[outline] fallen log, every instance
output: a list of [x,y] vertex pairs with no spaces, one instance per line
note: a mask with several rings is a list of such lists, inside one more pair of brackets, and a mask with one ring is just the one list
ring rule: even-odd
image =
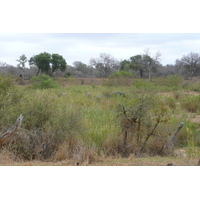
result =
[[5,132],[1,134],[0,135],[0,148],[1,150],[4,141],[10,137],[20,129],[23,119],[23,117],[21,114],[17,119],[15,125],[9,130],[8,130]]

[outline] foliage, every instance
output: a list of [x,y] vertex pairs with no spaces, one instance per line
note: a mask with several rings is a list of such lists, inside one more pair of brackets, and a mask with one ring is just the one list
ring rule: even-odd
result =
[[27,62],[27,58],[24,54],[20,56],[19,60],[16,60],[20,63],[16,66],[18,66],[18,68],[23,70],[24,73],[25,69],[25,63]]
[[70,72],[66,72],[64,76],[66,78],[70,77],[72,74]]
[[52,54],[52,55],[48,53],[44,52],[45,53],[41,53],[30,58],[29,63],[30,65],[34,65],[38,67],[38,75],[40,71],[43,73],[49,74],[50,75],[54,72],[58,70],[65,71],[67,67],[67,64],[65,60],[61,55],[57,54]]
[[104,80],[103,85],[106,86],[121,86],[119,85],[124,86],[131,85],[133,76],[130,72],[124,71],[120,71],[110,74],[108,79]]
[[160,66],[160,64],[158,60],[161,55],[158,51],[154,57],[151,57],[149,51],[147,50],[146,49],[145,54],[139,55],[137,55],[130,57],[130,60],[124,60],[120,63],[121,65],[121,69],[124,70],[130,69],[139,72],[139,77],[142,78],[144,77],[144,73],[148,73],[149,81],[151,80],[151,74],[152,72],[156,72],[158,67]]
[[[155,99],[152,98],[154,97],[147,95],[144,94],[137,96],[131,104],[126,106],[124,105],[119,105],[118,108],[118,112],[120,117],[121,115],[121,123],[123,132],[123,136],[122,155],[127,156],[127,144],[128,134],[130,134],[130,138],[129,139],[133,141],[133,142],[132,146],[135,142],[134,152],[135,156],[141,156],[141,154],[145,152],[144,151],[148,143],[151,138],[157,136],[162,137],[162,135],[158,135],[156,134],[156,130],[159,125],[163,123],[167,123],[168,120],[166,116],[166,109],[163,107],[160,108],[155,110],[153,108],[153,100],[155,103]],[[162,151],[162,149],[159,150]]]
[[47,75],[42,75],[40,76],[33,76],[30,81],[31,81],[32,87],[32,88],[37,89],[44,89],[53,88],[57,88],[58,86],[58,84],[54,82],[52,78]]
[[0,95],[3,96],[7,94],[10,88],[11,89],[13,86],[12,81],[12,77],[8,75],[0,75]]
[[120,71],[113,73],[109,75],[109,78],[131,78],[133,76],[130,72],[124,71]]
[[[155,83],[140,79],[130,79],[135,82],[126,86],[117,84],[113,87],[109,87],[100,85],[80,85],[75,77],[64,78],[56,81],[64,83],[62,87],[42,89],[34,89],[28,85],[14,87],[12,83],[13,79],[8,76],[4,76],[1,80],[2,89],[0,95],[2,104],[1,109],[1,132],[8,130],[11,125],[15,122],[16,118],[21,113],[24,117],[21,131],[7,141],[4,147],[15,155],[15,158],[44,160],[48,159],[57,160],[68,159],[81,162],[98,160],[100,156],[128,156],[132,154],[136,156],[144,156],[164,155],[163,146],[169,137],[177,128],[179,124],[182,120],[185,124],[177,138],[175,143],[175,148],[186,148],[189,144],[187,134],[186,127],[190,129],[193,133],[193,137],[191,137],[189,142],[194,142],[196,148],[199,144],[199,129],[198,123],[192,121],[194,116],[198,115],[199,109],[198,107],[195,113],[188,113],[188,111],[184,106],[184,101],[191,102],[196,106],[199,101],[198,95],[193,98],[179,87],[175,93],[170,87],[166,86],[155,85]],[[170,90],[166,93],[162,93],[164,86]],[[109,80],[121,80],[118,77]],[[125,96],[118,95],[121,91]]]
[[16,118],[21,114],[17,111],[19,111],[18,102],[19,102],[23,99],[23,95],[21,94],[20,90],[13,85],[13,80],[11,76],[0,75],[0,134],[3,132],[7,131],[8,127],[14,126],[13,125],[14,122],[15,124]]
[[122,60],[120,63],[120,70],[123,71],[129,71],[130,67],[129,68],[130,62],[131,61],[124,59],[126,60]]
[[200,81],[196,81],[198,82],[194,82],[189,84],[185,84],[184,87],[186,89],[190,91],[199,92],[200,92]]
[[12,138],[9,139],[5,145],[7,149],[13,153],[17,159],[23,159],[27,160],[38,159],[44,160],[53,158],[60,146],[65,142],[69,147],[66,153],[72,155],[72,150],[75,151],[75,145],[79,135],[84,134],[84,127],[81,112],[77,110],[66,108],[65,104],[59,105],[59,99],[54,97],[53,95],[49,95],[48,92],[39,90],[26,94],[26,102],[20,102],[18,106],[20,106],[20,111],[24,117],[22,126],[22,130]]
[[183,81],[183,77],[179,75],[170,75],[166,77],[161,77],[155,78],[151,81],[154,83],[161,86],[173,87],[177,87],[182,85]]
[[198,53],[194,53],[192,52],[187,55],[184,55],[182,58],[180,62],[181,62],[184,67],[185,67],[190,78],[191,78],[196,75],[199,70],[200,62],[200,55]]
[[130,59],[131,63],[130,61],[130,68],[134,70],[139,71],[139,74],[140,78],[143,78],[143,73],[145,72],[146,68],[147,67],[143,65],[143,59],[142,55],[135,55],[137,56],[132,56]]
[[133,83],[134,86],[138,89],[146,89],[149,88],[147,89],[154,88],[154,85],[148,81],[143,79],[135,79]]
[[196,113],[200,113],[200,107],[199,103],[200,101],[200,97],[199,95],[197,96],[188,96],[180,101],[180,103],[183,109],[184,108],[187,112]]

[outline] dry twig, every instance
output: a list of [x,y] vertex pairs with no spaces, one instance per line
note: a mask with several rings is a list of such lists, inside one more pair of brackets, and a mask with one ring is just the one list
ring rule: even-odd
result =
[[9,130],[8,130],[0,135],[0,149],[1,149],[3,142],[10,137],[20,129],[23,119],[23,117],[21,114],[17,119],[15,125]]

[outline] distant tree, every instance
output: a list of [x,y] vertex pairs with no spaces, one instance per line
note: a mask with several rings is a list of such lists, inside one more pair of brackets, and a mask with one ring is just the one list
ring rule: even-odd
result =
[[137,56],[133,56],[129,59],[131,60],[130,64],[130,68],[134,70],[139,71],[139,74],[140,78],[143,78],[144,71],[146,71],[143,61],[143,56],[141,55],[135,55]]
[[79,71],[83,71],[82,70],[87,68],[87,65],[83,63],[80,61],[77,61],[73,62],[74,67]]
[[20,56],[19,60],[16,60],[20,63],[16,66],[23,71],[23,80],[25,77],[25,65],[27,61],[27,58],[24,54]]
[[182,60],[176,59],[174,67],[175,68],[175,72],[176,74],[180,74],[180,70],[183,69],[184,65],[184,62],[180,61]]
[[57,54],[52,54],[52,55],[48,53],[44,52],[30,58],[29,63],[30,65],[34,65],[38,67],[38,69],[37,76],[40,72],[43,73],[44,73],[48,75],[52,75],[54,71],[61,70],[63,73],[66,70],[67,66],[67,64],[65,60],[61,55]]
[[80,61],[75,61],[74,63],[73,61],[74,69],[74,75],[80,77],[85,77],[85,78],[93,76],[94,68],[89,66],[85,64]]
[[148,78],[150,82],[151,80],[151,76],[152,72],[156,72],[159,66],[161,65],[159,61],[160,61],[160,58],[162,54],[158,51],[153,57],[150,56],[150,52],[148,48],[147,50],[146,48],[145,53],[143,56],[143,59],[144,65],[148,73]]
[[0,67],[5,67],[9,66],[6,62],[2,61],[0,61]]
[[109,54],[103,53],[101,53],[99,57],[100,58],[92,58],[90,61],[90,65],[96,68],[100,73],[101,77],[107,78],[105,77],[107,77],[112,73],[112,69],[118,68],[119,63]]
[[148,73],[149,82],[151,79],[152,72],[156,72],[158,68],[161,64],[160,65],[159,61],[161,54],[162,53],[158,52],[152,57],[151,58],[150,53],[148,49],[146,51],[145,49],[145,54],[140,55],[132,56],[129,61],[125,60],[122,62],[121,63],[122,67],[120,68],[125,70],[125,66],[127,66],[131,69],[139,72],[139,77],[142,78],[144,77],[144,73]]
[[184,55],[180,61],[183,66],[184,64],[184,66],[186,69],[188,74],[191,79],[196,75],[197,75],[198,72],[200,68],[200,55],[197,53],[191,53],[193,52],[189,53],[188,55]]
[[130,60],[125,60],[127,59],[123,60],[120,62],[120,70],[123,71],[129,71],[130,69]]
[[61,55],[57,54],[52,54],[51,57],[51,69],[52,73],[58,70],[62,71],[63,72],[66,70],[67,66],[67,64],[65,60]]

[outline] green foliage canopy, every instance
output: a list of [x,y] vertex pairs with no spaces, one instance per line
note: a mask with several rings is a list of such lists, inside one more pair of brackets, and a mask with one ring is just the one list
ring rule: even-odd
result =
[[51,74],[56,71],[58,70],[65,71],[67,67],[67,64],[65,60],[61,55],[57,54],[52,54],[52,55],[48,53],[44,52],[45,53],[41,53],[30,58],[29,63],[31,65],[35,65],[37,66],[39,70],[38,71],[38,75],[41,70],[42,73]]
[[44,89],[53,88],[57,88],[58,86],[53,80],[52,78],[47,75],[43,75],[39,76],[33,76],[31,79],[32,87],[35,89]]

